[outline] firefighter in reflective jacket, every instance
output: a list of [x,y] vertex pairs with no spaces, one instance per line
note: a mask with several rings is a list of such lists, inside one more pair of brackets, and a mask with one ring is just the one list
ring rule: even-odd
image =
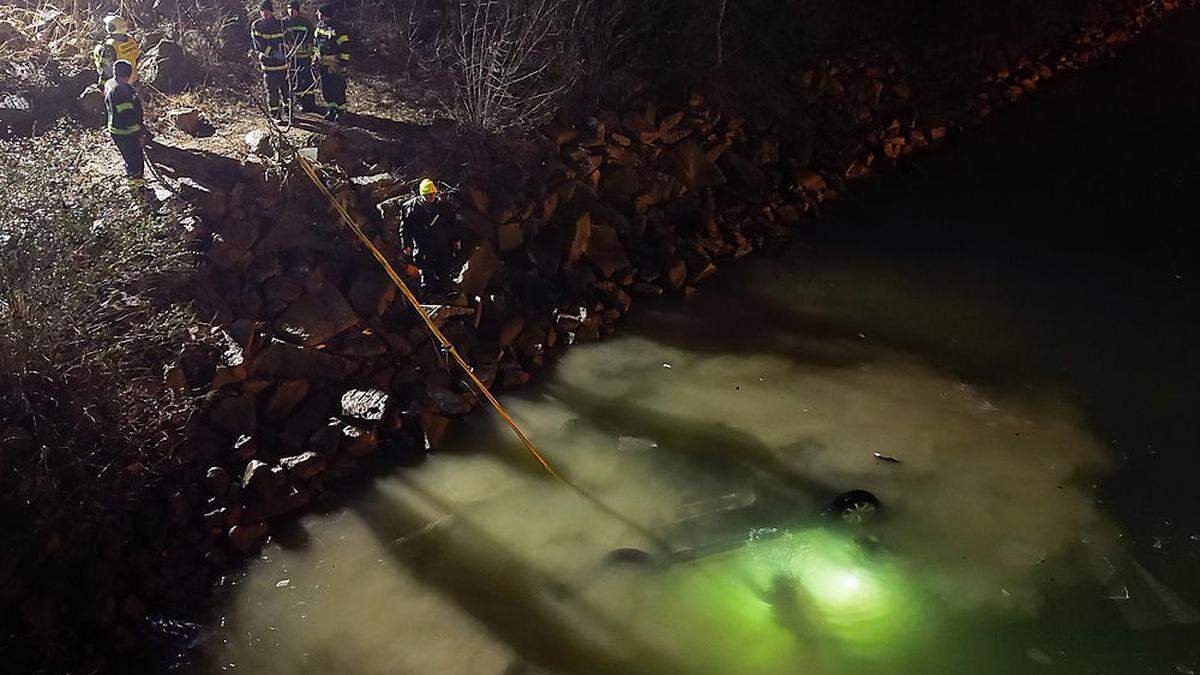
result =
[[346,89],[347,85],[346,72],[350,59],[349,35],[336,22],[332,5],[324,4],[318,8],[318,25],[314,34],[314,62],[319,66],[320,80],[320,87],[326,110],[325,119],[335,121],[347,110]]
[[131,83],[137,81],[137,62],[140,55],[140,48],[137,42],[128,34],[129,26],[127,21],[118,15],[108,15],[103,20],[107,37],[104,41],[96,46],[93,52],[93,59],[100,87],[104,87],[106,82],[113,77],[113,64],[120,59],[129,62],[134,69],[130,79]]
[[290,69],[289,74],[293,92],[298,108],[304,112],[316,112],[316,79],[314,75],[312,59],[313,55],[313,41],[314,25],[301,11],[301,0],[288,0],[288,17],[284,22],[285,45],[290,59]]
[[124,161],[126,176],[132,188],[139,189],[143,187],[144,158],[143,147],[147,135],[144,125],[142,106],[136,91],[129,83],[133,73],[133,65],[127,61],[119,60],[113,64],[114,76],[105,83],[104,91],[108,122],[108,130]]
[[272,117],[281,120],[285,119],[283,106],[291,97],[288,87],[288,63],[284,38],[284,23],[275,17],[272,0],[262,0],[260,7],[260,18],[252,23],[251,32],[253,48],[258,58],[265,85],[268,111]]

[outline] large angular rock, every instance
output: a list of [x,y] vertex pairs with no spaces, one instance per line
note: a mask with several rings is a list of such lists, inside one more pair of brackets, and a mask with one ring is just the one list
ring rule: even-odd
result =
[[0,136],[11,134],[25,133],[33,124],[35,117],[31,98],[23,95],[0,93]]
[[256,416],[255,397],[251,394],[243,394],[225,398],[218,403],[209,415],[210,420],[230,434],[254,434],[257,422]]
[[353,389],[346,392],[341,399],[341,412],[344,417],[368,421],[378,421],[382,419],[386,410],[390,395],[383,391],[375,389],[364,390]]
[[247,133],[244,138],[246,144],[249,151],[253,154],[264,156],[273,154],[274,150],[273,140],[271,132],[263,129],[256,129]]
[[706,156],[703,150],[695,140],[687,140],[675,146],[671,154],[671,161],[674,174],[691,192],[697,192],[707,188],[721,185],[726,182],[726,178],[722,171]]
[[302,296],[290,305],[281,319],[278,327],[281,332],[291,337],[295,342],[310,347],[323,344],[359,323],[359,318],[338,289],[330,284],[325,284],[316,291]]
[[234,525],[228,532],[229,543],[232,548],[243,554],[249,554],[258,548],[268,531],[268,526],[262,522]]
[[347,365],[343,359],[317,350],[299,347],[276,340],[266,346],[253,360],[251,373],[258,376],[286,379],[339,379],[345,376]]
[[572,262],[578,261],[583,255],[591,235],[592,223],[590,214],[585,212],[572,220],[566,229],[566,235],[565,240],[568,244],[567,261]]
[[175,42],[164,39],[148,49],[138,60],[138,78],[140,83],[152,86],[165,93],[172,93],[180,90],[190,82],[195,74],[195,69],[182,48]]
[[251,460],[247,465],[243,473],[241,484],[243,491],[253,490],[263,497],[269,497],[283,488],[287,483],[287,479],[281,468],[273,467],[259,460]]
[[489,243],[484,242],[477,248],[461,271],[459,278],[460,289],[467,297],[478,296],[484,294],[493,275],[497,273],[502,266],[502,262],[497,256]]
[[615,272],[631,266],[629,259],[616,231],[610,227],[599,225],[593,225],[585,249],[585,253],[589,261],[596,266],[605,277],[611,277]]
[[362,317],[374,317],[382,315],[392,303],[397,293],[396,286],[386,276],[372,271],[360,273],[351,285],[347,295],[347,299],[354,310]]
[[211,136],[215,131],[210,123],[202,115],[199,111],[193,108],[174,109],[167,112],[168,119],[176,128],[193,137],[202,137]]
[[304,379],[295,379],[279,382],[268,400],[264,414],[267,420],[277,424],[283,422],[305,400],[311,388],[309,381]]
[[327,461],[324,456],[312,451],[308,451],[298,455],[280,458],[280,465],[288,474],[301,481],[307,481],[323,472],[326,467]]

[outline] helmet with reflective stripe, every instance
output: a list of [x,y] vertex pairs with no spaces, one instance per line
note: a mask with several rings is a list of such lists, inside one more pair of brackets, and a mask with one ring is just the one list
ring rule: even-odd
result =
[[429,179],[424,179],[420,182],[419,189],[420,195],[424,196],[437,195],[437,188],[434,182]]
[[103,19],[106,33],[111,34],[126,34],[129,29],[129,24],[125,19],[117,15],[108,15]]

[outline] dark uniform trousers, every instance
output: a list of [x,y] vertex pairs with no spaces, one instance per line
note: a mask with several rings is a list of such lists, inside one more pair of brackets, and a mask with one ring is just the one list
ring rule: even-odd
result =
[[333,108],[341,112],[345,111],[347,107],[346,91],[347,87],[347,80],[343,72],[336,72],[327,65],[321,64],[320,69],[320,85],[323,97],[327,108]]
[[267,97],[268,109],[274,116],[283,112],[283,102],[290,101],[291,96],[287,78],[287,70],[265,70],[263,74]]
[[140,135],[124,135],[110,134],[123,159],[127,178],[134,179],[142,179],[144,175],[144,155]]

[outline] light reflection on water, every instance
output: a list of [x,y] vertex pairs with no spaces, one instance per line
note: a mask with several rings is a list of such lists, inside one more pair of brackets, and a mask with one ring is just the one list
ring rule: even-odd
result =
[[[733,277],[731,282],[771,288],[772,299],[713,294],[714,302],[650,313],[624,337],[572,351],[540,386],[505,401],[556,466],[619,511],[652,528],[666,528],[700,504],[760,504],[762,521],[737,533],[746,544],[700,562],[663,569],[604,565],[604,556],[615,547],[652,547],[637,534],[545,477],[492,419],[478,414],[457,431],[451,447],[422,466],[382,478],[337,513],[301,519],[308,541],[290,548],[271,544],[221,612],[226,628],[211,640],[198,671],[226,668],[258,673],[844,673],[1017,672],[1036,667],[1051,672],[1084,672],[1079,657],[1036,630],[1043,615],[1065,595],[1099,615],[1090,630],[1127,634],[1087,559],[1120,557],[1115,532],[1095,503],[1093,484],[1112,468],[1105,449],[1090,433],[1069,396],[1038,384],[1001,390],[964,382],[921,354],[847,328],[838,294],[814,292],[810,279],[775,270],[769,280]],[[854,488],[871,490],[886,504],[873,547],[816,515],[829,496]],[[908,326],[913,333],[943,335],[947,344],[994,329],[985,316],[965,326]],[[685,528],[692,540],[729,535],[700,519]],[[890,306],[876,313],[879,330],[899,312]],[[873,451],[897,457],[900,464],[875,462]]]

